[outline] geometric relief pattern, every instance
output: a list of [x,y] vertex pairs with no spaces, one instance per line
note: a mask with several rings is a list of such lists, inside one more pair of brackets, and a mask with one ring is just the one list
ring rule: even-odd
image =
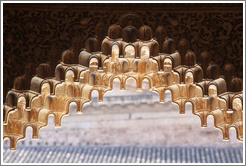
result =
[[29,76],[28,71],[22,76],[15,79],[13,89],[8,92],[3,110],[4,111],[3,138],[10,138],[10,149],[16,149],[18,140],[25,138],[25,133],[26,127],[31,126],[33,129],[33,139],[38,138],[39,129],[47,125],[49,114],[55,115],[55,125],[60,127],[62,117],[69,113],[69,104],[74,101],[77,105],[77,112],[81,114],[84,103],[91,102],[91,94],[94,90],[98,91],[99,102],[103,101],[104,94],[112,89],[113,79],[119,79],[120,83],[120,88],[124,90],[127,79],[132,78],[136,80],[137,89],[141,91],[143,81],[149,81],[149,90],[158,93],[160,98],[160,102],[164,102],[164,95],[166,91],[170,91],[172,95],[172,102],[179,106],[180,114],[185,114],[185,103],[190,102],[193,108],[193,114],[200,117],[202,127],[207,127],[207,117],[211,114],[214,118],[214,126],[222,131],[224,141],[229,139],[229,128],[234,127],[237,132],[237,139],[243,142],[243,82],[241,78],[237,77],[233,63],[225,63],[222,68],[216,63],[208,52],[203,52],[200,57],[200,63],[196,55],[192,50],[193,43],[188,39],[184,38],[177,40],[170,38],[153,38],[158,34],[162,34],[167,32],[164,26],[159,26],[155,33],[150,26],[144,25],[138,26],[142,22],[137,15],[128,13],[121,16],[116,24],[109,26],[107,34],[100,43],[98,36],[88,38],[85,42],[85,48],[76,54],[76,50],[72,49],[65,50],[61,56],[61,61],[54,69],[55,73],[54,77],[49,73],[52,69],[50,63],[42,63],[37,67],[35,76],[31,78],[30,85],[26,84]]
[[[170,37],[177,41],[183,38],[188,39],[191,45],[191,49],[197,54],[197,61],[200,62],[200,56],[203,51],[208,51],[212,59],[219,67],[223,67],[226,62],[230,62],[237,67],[235,71],[237,77],[243,78],[243,14],[242,5],[232,4],[182,4],[182,6],[178,4],[106,4],[41,4],[37,4],[38,6],[27,4],[4,4],[3,25],[3,31],[4,37],[3,46],[4,58],[3,56],[4,74],[4,98],[9,90],[13,87],[14,78],[23,74],[26,69],[35,68],[41,63],[50,62],[51,68],[55,68],[61,54],[65,48],[72,48],[77,56],[81,48],[85,47],[85,41],[90,37],[97,36],[100,44],[106,34],[107,27],[119,20],[119,25],[124,26],[128,24],[127,20],[123,13],[138,9],[135,16],[130,16],[133,20],[132,24],[138,28],[144,24],[150,26],[155,33],[153,37],[164,42],[165,37]],[[159,33],[160,26],[164,26],[165,30],[160,36]],[[32,69],[27,75],[35,75]],[[29,83],[32,77],[28,77]],[[51,73],[53,77],[55,73]],[[110,11],[107,10],[110,6]]]

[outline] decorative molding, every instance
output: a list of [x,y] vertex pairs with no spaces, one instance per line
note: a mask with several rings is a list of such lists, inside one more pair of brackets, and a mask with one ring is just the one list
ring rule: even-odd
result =
[[[222,131],[224,140],[229,140],[229,129],[232,127],[236,128],[238,140],[243,141],[243,113],[242,109],[243,101],[243,80],[237,77],[234,61],[234,57],[226,57],[214,56],[213,50],[218,51],[217,47],[221,46],[221,40],[218,44],[210,45],[209,40],[215,33],[224,32],[229,29],[231,34],[233,27],[224,23],[225,29],[216,30],[216,25],[220,25],[220,18],[217,17],[210,20],[218,20],[209,25],[205,24],[206,22],[202,15],[191,15],[194,17],[182,16],[177,17],[181,20],[189,20],[189,26],[185,27],[180,25],[180,21],[175,19],[170,15],[163,20],[169,20],[169,23],[165,23],[154,26],[157,21],[148,21],[147,15],[141,22],[139,13],[129,13],[122,14],[117,23],[108,27],[108,36],[105,37],[103,28],[106,23],[97,23],[95,30],[95,35],[89,37],[79,36],[73,31],[68,31],[70,28],[63,27],[65,32],[70,32],[76,36],[71,41],[72,49],[65,50],[61,55],[61,61],[57,65],[56,58],[51,57],[49,63],[41,63],[41,58],[34,76],[31,65],[26,67],[25,74],[15,79],[13,88],[7,95],[3,110],[4,114],[3,137],[8,137],[10,140],[10,149],[16,149],[18,140],[25,138],[25,128],[30,125],[33,129],[33,138],[38,138],[39,129],[47,125],[49,114],[54,114],[56,126],[60,126],[62,117],[69,113],[69,104],[74,101],[77,105],[77,112],[82,112],[83,104],[91,101],[91,94],[93,90],[97,90],[99,95],[99,101],[103,101],[103,97],[106,92],[112,90],[113,80],[118,78],[120,81],[121,89],[125,89],[125,83],[128,78],[134,78],[136,81],[137,89],[141,91],[143,80],[149,81],[149,90],[158,93],[160,97],[160,102],[164,102],[164,95],[166,90],[171,91],[172,95],[172,102],[178,104],[181,114],[185,113],[185,103],[190,102],[193,106],[193,114],[199,116],[203,127],[207,127],[207,116],[211,114],[214,118],[214,126]],[[200,23],[199,33],[195,33],[193,18]],[[44,24],[40,24],[44,28],[38,29],[41,31],[45,29],[54,34],[57,32],[48,28]],[[81,25],[87,26],[94,19],[92,14],[91,18]],[[211,50],[203,52],[204,47],[209,45]],[[81,43],[85,39],[84,49],[80,51]],[[52,37],[45,41],[53,44]],[[196,52],[190,51],[194,49],[197,50],[200,56],[197,56]],[[75,24],[66,24],[70,27],[76,27]],[[147,26],[145,22],[149,22],[151,26]],[[175,35],[168,34],[174,32]],[[189,33],[193,35],[191,39]],[[224,49],[228,54],[228,49]],[[223,50],[219,50],[221,55]],[[148,18],[157,18],[153,16]],[[155,27],[154,31],[151,27]],[[173,39],[169,37],[173,35]],[[237,48],[241,48],[239,44]],[[54,70],[54,74],[50,73]]]
[[107,27],[118,20],[122,13],[128,12],[137,8],[136,11],[143,20],[143,23],[150,26],[154,31],[160,23],[165,26],[169,37],[177,40],[181,37],[187,38],[191,43],[193,51],[199,55],[201,51],[206,50],[210,51],[213,56],[215,62],[221,67],[227,60],[232,61],[236,67],[236,75],[242,79],[243,69],[242,47],[243,41],[243,13],[241,4],[4,4],[3,20],[4,48],[3,66],[4,98],[5,98],[7,91],[13,87],[14,78],[23,74],[28,61],[34,68],[41,62],[45,62],[49,61],[53,63],[59,61],[59,55],[67,48],[77,46],[75,47],[83,48],[86,39],[93,35],[100,34],[105,35]]

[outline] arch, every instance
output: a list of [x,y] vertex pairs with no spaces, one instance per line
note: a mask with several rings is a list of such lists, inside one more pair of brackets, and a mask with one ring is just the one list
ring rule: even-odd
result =
[[211,114],[210,113],[207,117],[207,123],[210,123],[210,121],[214,124],[208,125],[212,127],[213,127],[215,123],[215,120],[213,115]]
[[65,70],[61,64],[60,64],[56,67],[55,72],[55,76],[56,80],[60,80],[58,81],[62,80],[65,80]]
[[202,91],[202,96],[205,96],[206,95],[205,90],[205,88],[200,84],[196,84],[198,83],[195,84],[197,88],[200,88],[201,93]]
[[124,58],[135,58],[136,56],[136,50],[134,46],[129,44],[130,45],[126,45],[124,49]]
[[6,124],[8,120],[9,114],[10,112],[15,111],[15,108],[8,108],[10,107],[4,104],[3,107],[3,124]]
[[57,96],[60,96],[64,94],[65,93],[64,90],[65,92],[64,82],[60,83],[59,83],[55,85],[55,90],[54,94]]
[[229,138],[233,135],[234,135],[233,133],[232,135],[233,130],[235,134],[235,138],[237,138],[239,141],[239,131],[237,126],[230,126],[229,129]]
[[91,55],[93,56],[90,56],[89,63],[89,70],[90,72],[94,72],[98,70],[99,64],[101,61],[99,61],[99,57],[95,55]]
[[79,107],[80,111],[77,113],[82,114],[83,112],[83,108],[84,104],[89,103],[90,103],[90,100],[86,100],[80,103],[80,109]]
[[[17,145],[19,140],[23,140],[26,136],[26,131],[27,127],[30,127],[32,130],[33,132],[33,127],[29,124],[25,124],[27,125],[22,126],[20,130],[20,133],[16,134],[20,137],[18,137],[14,139],[10,139],[12,138],[8,137],[10,141],[10,149],[12,150],[16,150]],[[19,125],[21,123],[20,121]]]
[[65,78],[65,82],[70,82],[70,83],[74,82],[75,73],[74,70],[73,70],[70,68],[66,70]]
[[99,76],[95,73],[91,73],[89,77],[89,84],[92,85],[96,85],[97,83],[97,81],[96,81]]
[[172,59],[168,57],[164,59],[163,64],[163,68],[164,72],[171,72],[172,70]]
[[53,128],[53,124],[55,127],[55,123],[56,119],[54,118],[56,118],[54,113],[48,113],[46,117],[46,125],[48,126],[52,126]]
[[141,47],[141,51],[140,56],[141,56],[141,60],[146,60],[150,58],[150,50],[148,46],[144,45]]
[[48,96],[44,102],[44,108],[49,109],[51,104],[53,101],[53,97],[49,96],[49,98]]
[[232,102],[232,107],[233,109],[236,108],[243,111],[243,103],[241,99],[242,98],[237,97],[233,99]]
[[142,63],[139,59],[135,59],[133,65],[133,71],[136,73],[143,71],[143,68],[142,70],[140,66],[142,66],[141,63]]
[[204,75],[202,67],[196,64],[192,71],[193,71],[194,83],[198,83],[202,81],[204,77]]
[[121,67],[121,71],[125,73],[129,71],[129,61],[126,59],[122,61]]
[[176,84],[175,86],[169,87],[166,88],[165,91],[169,90],[171,92],[171,96],[172,98],[171,97],[173,103],[175,100],[175,96],[174,89],[178,88],[178,87]]
[[4,135],[3,138],[3,146],[6,145],[8,147],[12,147],[10,145],[10,141],[11,137],[6,135]]
[[[34,135],[33,131],[34,132],[33,126],[31,125],[27,125],[25,131],[25,135],[26,139],[28,134],[29,136],[29,138],[33,138],[33,133]],[[30,134],[29,135],[29,133],[30,133]]]
[[68,85],[66,88],[66,95],[69,97],[74,97],[74,89],[73,85]]
[[[193,107],[194,107],[194,103],[189,100],[187,100],[184,102],[184,104],[185,105],[184,108],[185,108],[185,113],[186,115],[192,114],[193,115],[194,113],[193,113],[194,108]],[[187,112],[187,106],[191,105],[191,111],[189,111]],[[188,114],[187,114],[188,113]]]
[[68,116],[69,111],[68,113],[69,109],[69,104],[66,104],[66,109],[65,107],[66,111],[67,112],[58,112],[61,114],[59,114],[56,112],[52,113],[55,117],[55,127],[60,127],[62,123],[62,120],[64,116]]
[[[151,80],[150,82],[149,78],[143,78],[142,81],[142,89],[145,90],[149,90],[151,87]],[[148,83],[148,88],[147,86]]]
[[24,110],[26,107],[26,99],[24,95],[20,95],[18,98],[17,105],[17,107],[21,109],[22,110]]
[[[201,122],[201,127],[205,128],[206,126],[207,128],[207,119],[209,115],[212,115],[210,116],[214,117],[214,114],[209,113],[211,114],[207,114],[208,113],[201,111],[203,112],[198,111],[200,112],[194,112],[193,110],[193,114],[198,116],[200,118]],[[216,122],[215,118],[213,118],[214,120],[214,124],[216,124]]]
[[[30,90],[38,93],[41,93],[41,86],[45,83],[49,83],[50,85],[51,86],[53,82],[51,82],[47,79],[44,79],[34,76],[31,80]],[[52,88],[51,90],[53,90]]]
[[73,98],[69,98],[69,99],[65,101],[65,106],[64,104],[65,108],[64,107],[65,111],[65,113],[64,111],[62,116],[67,115],[69,114],[70,110],[70,106],[73,104],[77,105],[76,106],[76,110],[79,111],[78,109],[79,109],[77,106],[79,103],[81,101]]
[[85,70],[81,70],[83,71],[80,71],[79,75],[79,79],[78,79],[80,83],[84,83],[86,80],[85,75],[89,74],[87,73],[89,72]]
[[208,91],[208,96],[212,97],[213,96],[217,96],[217,86],[213,84],[211,84],[210,86],[209,84]]
[[[211,114],[205,115],[207,114],[203,115],[194,114],[197,115],[201,118],[202,122],[202,126],[204,127],[206,126],[205,122],[207,119],[207,117]],[[194,103],[189,100],[185,100],[187,101],[184,101],[184,105],[187,105],[187,103],[191,103],[193,107],[192,106],[193,115],[194,113]],[[130,76],[125,79],[125,83],[128,79],[135,79],[137,83],[138,80],[139,82],[138,78],[132,77],[134,76]],[[64,115],[68,115],[65,113],[61,113],[61,115],[55,117],[61,118],[57,121],[61,121],[61,120]],[[172,95],[172,89],[166,88],[164,91],[165,94],[168,91],[170,91]],[[42,85],[42,90],[45,86],[46,85],[48,89],[49,87],[49,83],[46,83]],[[213,89],[214,87],[217,88],[216,85],[212,84],[211,84],[209,88]],[[120,80],[120,77],[112,77],[113,79],[111,80],[118,79]],[[75,100],[72,101],[67,101],[67,103],[66,104],[70,102],[70,104],[68,104],[69,108],[71,103],[72,102]],[[97,89],[93,89],[92,88],[91,93],[96,90],[97,91],[98,91]],[[240,100],[240,102],[242,101],[238,98],[236,98],[239,103]],[[147,79],[149,77],[144,78],[149,81],[150,79],[151,78]],[[90,101],[87,101],[83,102],[83,104],[87,102],[88,102]],[[175,102],[175,101],[173,102],[177,104],[179,102]],[[239,135],[238,138],[239,139],[240,139]],[[189,73],[188,71],[186,74]],[[190,72],[191,74],[193,73],[191,72]],[[25,97],[23,96],[22,96],[23,98]],[[222,130],[221,127],[220,129]],[[100,93],[99,91],[98,93]],[[214,116],[213,114],[212,116]],[[143,80],[142,81],[143,83]]]
[[99,96],[100,94],[99,90],[95,89],[92,89],[90,93],[90,98],[91,102],[93,102],[92,99],[94,96],[96,98],[96,102],[100,101],[99,100]]
[[172,65],[172,61],[171,57],[166,57],[164,60],[164,65]]
[[[78,110],[79,108],[78,103],[77,105],[76,100],[75,102],[74,100],[70,102],[69,105],[69,114],[74,114],[76,112],[80,112]],[[71,111],[72,109],[73,111]],[[76,111],[74,111],[74,110],[75,110]]]
[[[101,50],[104,55],[109,56],[111,53],[111,42],[112,42],[109,37],[104,37],[106,38],[102,41],[101,46]],[[88,49],[87,51],[89,51]]]
[[165,89],[164,91],[165,103],[166,101],[166,94],[170,94],[170,99],[172,103],[172,93],[170,89]]
[[215,85],[217,88],[217,96],[227,91],[227,87],[225,79],[221,78],[217,78],[219,79],[216,79],[208,83],[208,87],[211,85]]
[[41,94],[43,94],[45,96],[49,94],[50,94],[51,90],[50,84],[47,82],[43,82],[41,86]]
[[[73,114],[80,111],[78,111],[78,106],[76,105],[78,105],[76,101],[77,100],[72,99],[66,102],[66,109],[65,107],[67,114],[68,112],[68,116],[69,114]],[[74,108],[76,109],[73,109]],[[74,111],[71,111],[72,110]]]
[[[102,68],[105,73],[109,67],[108,66],[109,61],[110,61],[109,57],[108,57],[104,59],[102,63]],[[79,74],[80,76],[80,73]]]
[[189,83],[192,84],[194,83],[194,77],[192,71],[187,70],[187,72],[185,74],[185,84]]
[[119,77],[115,76],[117,77],[112,77],[112,79],[110,79],[110,85],[111,89],[115,89],[114,84],[115,80],[118,80],[119,82],[119,90],[121,88],[121,84],[122,80],[121,81],[120,77]]
[[119,58],[120,52],[119,44],[116,42],[115,41],[112,45],[111,56],[113,61],[114,60],[115,60]]
[[148,80],[149,87],[149,91],[151,87],[152,89],[153,84],[153,80],[152,77],[151,77],[147,75],[146,74],[143,78],[142,76],[142,83],[145,79]]
[[6,102],[7,106],[14,107],[17,105],[17,94],[15,92],[11,91],[9,91],[6,98]]
[[98,67],[98,62],[99,64],[98,60],[99,59],[93,56],[90,60],[89,63],[89,67]]
[[121,90],[125,89],[123,78],[122,78],[119,76],[115,75],[115,76],[110,77],[109,81],[110,83],[110,88],[113,89],[113,82],[115,78],[116,80],[116,77],[119,81],[120,79],[120,88]]
[[[193,99],[188,99],[184,102],[188,102],[192,104],[192,112],[193,114],[198,116],[195,111],[196,111],[196,101]],[[199,115],[199,117],[200,117],[200,116]]]
[[[236,129],[236,137],[239,141],[243,142],[243,131],[242,129],[240,133],[240,127],[243,127],[243,123],[242,125],[231,125],[230,128],[232,128]],[[241,135],[241,136],[240,137],[240,135]]]
[[125,88],[126,88],[127,81],[130,80],[136,80],[134,81],[136,84],[135,88],[136,87],[137,88],[138,81],[137,78],[136,78],[132,76],[128,76],[124,81],[123,83]]

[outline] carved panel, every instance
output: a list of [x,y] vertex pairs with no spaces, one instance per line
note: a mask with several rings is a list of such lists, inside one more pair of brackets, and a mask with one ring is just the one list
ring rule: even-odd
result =
[[[76,54],[78,54],[79,50],[84,47],[86,39],[96,35],[100,37],[104,36],[109,25],[120,20],[119,24],[124,25],[129,23],[124,22],[131,17],[132,22],[136,27],[140,27],[140,24],[145,24],[151,26],[154,31],[158,25],[163,25],[166,29],[166,35],[176,40],[184,37],[190,41],[192,50],[198,55],[204,50],[209,51],[213,58],[212,60],[221,67],[227,61],[231,61],[236,66],[236,75],[242,78],[243,74],[243,14],[242,5],[238,4],[4,4],[3,27],[4,40],[3,44],[4,48],[3,66],[4,100],[8,90],[13,88],[14,78],[25,73],[25,66],[29,63],[32,67],[26,69],[33,71],[42,62],[51,62],[52,71],[54,71],[54,66],[60,58],[60,54],[69,47],[73,47]],[[123,13],[135,11],[137,15],[127,15],[128,19],[124,19]]]

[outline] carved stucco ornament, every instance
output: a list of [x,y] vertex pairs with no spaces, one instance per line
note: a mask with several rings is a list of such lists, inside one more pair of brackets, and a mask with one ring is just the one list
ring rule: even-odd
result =
[[25,81],[29,74],[16,78],[13,89],[9,91],[6,97],[6,101],[3,107],[3,137],[10,139],[10,149],[16,150],[18,140],[25,138],[25,131],[28,126],[32,126],[34,139],[38,138],[40,128],[47,126],[48,120],[48,116],[52,113],[55,117],[55,125],[60,127],[63,116],[69,113],[69,104],[74,101],[77,105],[77,112],[82,112],[84,104],[91,101],[91,94],[94,89],[99,92],[99,102],[103,102],[103,97],[106,92],[113,89],[113,79],[120,79],[120,89],[125,89],[127,79],[132,78],[136,80],[137,89],[141,90],[143,81],[148,79],[149,85],[149,90],[158,93],[160,97],[160,102],[164,102],[164,95],[166,90],[171,91],[172,97],[172,102],[178,104],[181,114],[185,114],[185,105],[188,101],[193,105],[192,110],[193,114],[199,116],[201,120],[201,126],[206,128],[208,115],[214,116],[214,126],[222,130],[223,140],[229,140],[229,127],[234,127],[237,132],[237,139],[243,142],[243,102],[242,79],[233,76],[235,68],[232,64],[225,64],[223,71],[216,64],[211,61],[211,55],[207,52],[202,52],[200,58],[202,59],[201,64],[197,64],[195,53],[190,50],[190,45],[187,39],[182,39],[178,42],[170,38],[160,39],[161,43],[157,42],[153,37],[153,32],[151,28],[145,25],[141,27],[134,27],[132,21],[134,18],[131,17],[129,25],[125,20],[122,25],[116,24],[109,27],[108,34],[102,42],[101,49],[97,38],[90,38],[86,41],[85,48],[77,55],[71,50],[67,50],[62,53],[61,62],[56,66],[55,73],[55,77],[50,77],[50,65],[47,63],[40,64],[36,70],[36,75],[31,79],[30,90],[24,90],[27,86]]

